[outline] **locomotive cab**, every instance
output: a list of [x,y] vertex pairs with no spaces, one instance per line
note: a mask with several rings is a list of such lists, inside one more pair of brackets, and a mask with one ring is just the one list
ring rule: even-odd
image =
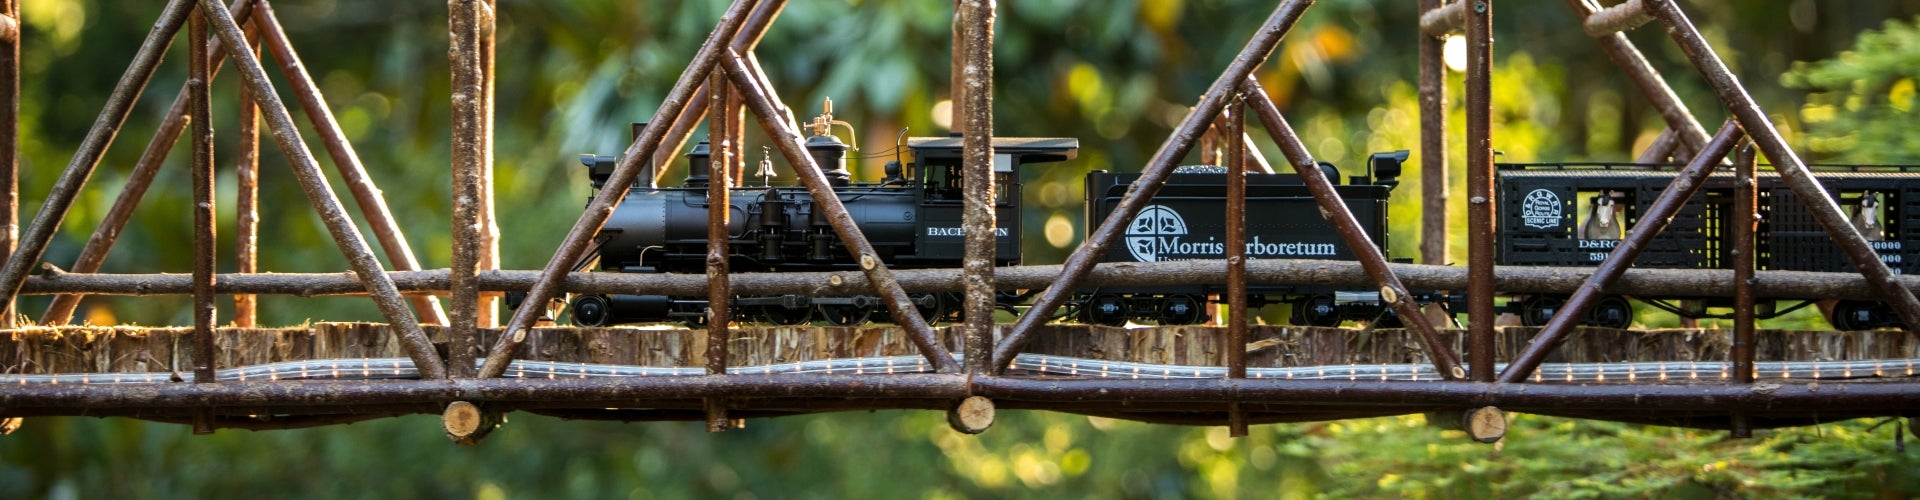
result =
[[[909,138],[906,145],[914,159],[904,168],[917,178],[916,203],[921,229],[915,236],[916,255],[902,260],[958,263],[964,252],[963,215],[965,175],[963,141],[959,136],[933,138]],[[1072,138],[1033,138],[997,137],[992,140],[994,152],[994,193],[997,242],[996,265],[1014,265],[1019,263],[1021,224],[1020,204],[1021,194],[1020,173],[1026,165],[1065,161],[1077,156],[1079,140]]]

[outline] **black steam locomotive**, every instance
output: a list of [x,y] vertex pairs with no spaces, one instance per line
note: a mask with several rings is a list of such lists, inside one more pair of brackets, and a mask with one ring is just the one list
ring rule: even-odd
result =
[[[1590,266],[1601,262],[1677,174],[1670,165],[1560,164],[1499,164],[1496,180],[1502,207],[1498,237],[1500,265]],[[958,268],[962,258],[962,146],[959,137],[909,138],[879,182],[854,182],[844,165],[849,146],[819,126],[805,145],[884,262],[895,268]],[[692,150],[684,188],[634,187],[598,235],[593,253],[602,272],[703,274],[707,241],[709,147],[703,142]],[[858,269],[805,188],[732,187],[730,227],[731,269],[742,272],[842,271]],[[1226,169],[1217,165],[1179,167],[1104,258],[1108,262],[1143,262],[1224,258]],[[1920,167],[1821,167],[1819,181],[1851,212],[1856,225],[1896,273],[1920,272],[1920,204]],[[1351,260],[1354,254],[1323,217],[1297,174],[1247,174],[1248,257]],[[1637,267],[1703,269],[1730,267],[1732,175],[1717,173],[1635,263]],[[1770,174],[1760,179],[1761,221],[1756,243],[1761,270],[1853,271],[1792,192]],[[1223,300],[1223,284],[1177,287],[1114,287],[1080,290],[1064,313],[1086,323],[1121,325],[1133,320],[1187,325],[1209,320],[1209,305]],[[1020,264],[1020,172],[1029,165],[1071,160],[1078,152],[1076,138],[994,138],[998,265]],[[1249,288],[1249,305],[1291,304],[1293,324],[1331,326],[1350,320],[1396,323],[1376,291],[1313,286],[1260,285]],[[878,297],[785,296],[735,297],[732,309],[738,319],[791,325],[819,320],[842,326],[865,323],[883,305]],[[581,325],[675,321],[696,325],[705,320],[706,298],[657,295],[577,295],[571,300],[572,322]],[[1341,181],[1341,172],[1329,163],[1320,166],[1369,236],[1386,253],[1388,202],[1407,152],[1372,154],[1364,172]],[[1085,176],[1086,228],[1103,223],[1140,174],[1094,171]],[[1841,301],[1822,305],[1837,329],[1864,329],[1898,324],[1897,318],[1881,303]],[[1709,310],[1731,306],[1724,297],[1631,297],[1686,318],[1721,317]],[[1511,296],[1502,310],[1519,314],[1524,324],[1543,325],[1567,298],[1562,295]],[[1633,320],[1631,301],[1618,295],[1602,300],[1582,323],[1623,328]],[[958,294],[923,294],[912,299],[929,321],[958,319]],[[583,155],[596,189],[602,187],[617,158]],[[1774,317],[1815,303],[1760,302],[1759,317]],[[1416,301],[1460,304],[1465,299],[1458,293],[1414,291]],[[1013,311],[1023,297],[1002,293],[1000,307]]]

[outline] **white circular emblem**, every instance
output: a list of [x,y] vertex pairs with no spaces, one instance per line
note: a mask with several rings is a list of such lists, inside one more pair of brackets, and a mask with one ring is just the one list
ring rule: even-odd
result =
[[1562,204],[1560,199],[1553,191],[1546,189],[1537,189],[1528,193],[1521,202],[1521,215],[1523,223],[1531,228],[1550,229],[1558,227],[1562,221]]
[[1163,237],[1185,236],[1188,231],[1185,222],[1179,213],[1168,207],[1157,205],[1148,205],[1129,224],[1125,234],[1126,243],[1130,254],[1139,262],[1158,262],[1157,246]]

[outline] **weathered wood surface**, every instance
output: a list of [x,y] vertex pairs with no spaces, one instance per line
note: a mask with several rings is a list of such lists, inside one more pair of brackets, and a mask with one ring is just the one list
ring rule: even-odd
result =
[[[189,372],[190,327],[62,326],[0,330],[0,374]],[[1128,329],[1085,325],[1048,325],[1036,334],[1028,352],[1085,358],[1179,365],[1224,366],[1226,328],[1214,326],[1177,326]],[[521,359],[647,366],[703,367],[706,337],[700,330],[620,327],[603,328],[545,327],[532,331]],[[405,357],[387,325],[367,323],[319,323],[285,328],[217,328],[218,367],[224,368],[294,360]],[[1428,363],[1417,341],[1400,329],[1365,330],[1315,327],[1251,326],[1247,361],[1252,368],[1381,363]],[[729,365],[744,366],[843,358],[918,354],[903,330],[892,326],[818,327],[747,326],[736,331],[729,349]],[[1731,331],[1691,329],[1637,331],[1579,328],[1547,362],[1724,361],[1729,353]],[[1809,361],[1920,358],[1920,343],[1899,330],[1851,332],[1765,330],[1758,334],[1757,356],[1764,361]],[[1508,326],[1500,331],[1496,351],[1502,362],[1517,352],[1538,329]],[[428,327],[434,344],[444,346],[447,338],[445,327]],[[959,343],[951,328],[941,328],[941,342],[955,349]],[[1460,330],[1444,330],[1441,338],[1462,349]],[[487,330],[482,342],[496,340],[498,330]],[[1000,325],[996,333],[1003,336],[1010,325]]]

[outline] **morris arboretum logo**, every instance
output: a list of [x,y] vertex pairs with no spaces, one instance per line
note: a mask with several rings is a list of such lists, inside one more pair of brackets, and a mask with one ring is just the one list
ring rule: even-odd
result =
[[[1226,254],[1227,245],[1215,236],[1192,236],[1193,240],[1189,241],[1190,229],[1180,214],[1172,208],[1159,205],[1150,205],[1131,221],[1125,233],[1126,247],[1135,261],[1150,262],[1221,258]],[[1263,235],[1252,235],[1246,245],[1246,255],[1250,258],[1274,257],[1285,258],[1336,256],[1338,249],[1336,244],[1263,240]]]
[[1549,189],[1536,189],[1526,195],[1521,204],[1521,217],[1524,224],[1530,227],[1542,229],[1550,229],[1560,226],[1562,219],[1562,203],[1558,196]]
[[1171,238],[1176,242],[1188,233],[1186,223],[1179,213],[1168,207],[1157,205],[1149,205],[1129,224],[1125,235],[1128,251],[1138,262],[1159,262],[1159,243],[1164,238]]

